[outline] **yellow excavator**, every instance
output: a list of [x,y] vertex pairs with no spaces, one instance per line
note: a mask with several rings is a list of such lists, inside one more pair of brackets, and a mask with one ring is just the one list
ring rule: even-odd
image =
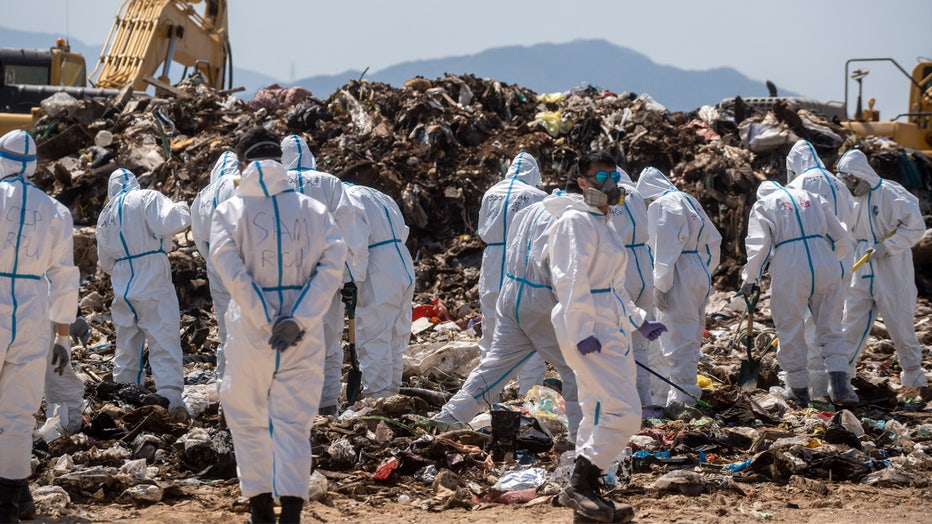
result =
[[[771,109],[777,100],[791,101],[801,108],[817,111],[863,137],[871,136],[886,137],[905,147],[923,152],[932,158],[932,61],[925,59],[919,60],[910,73],[892,58],[860,58],[848,60],[845,65],[845,102],[826,102],[800,97],[781,97],[776,95],[776,87],[768,81],[769,97],[741,97],[744,103],[756,109],[766,111]],[[879,111],[874,109],[875,100],[870,98],[865,109],[862,102],[863,81],[869,72],[867,68],[850,69],[853,64],[867,62],[888,62],[895,66],[909,81],[909,103],[907,111],[896,115],[893,119],[881,122]],[[849,98],[849,78],[858,83],[858,95],[853,118],[848,118]],[[725,99],[733,104],[735,99]]]
[[[162,89],[171,83],[171,66],[176,63],[183,67],[181,78],[196,76],[215,88],[222,89],[232,84],[232,58],[228,30],[226,0],[125,0],[119,9],[95,69],[88,77],[84,57],[71,51],[62,38],[50,49],[0,49],[0,134],[16,128],[30,129],[35,121],[41,101],[58,92],[65,92],[76,98],[109,97],[130,85],[133,91],[144,92],[152,85]],[[203,3],[202,10],[194,8]]]
[[[860,136],[871,136],[886,137],[905,147],[921,151],[932,158],[932,61],[926,60],[918,61],[911,74],[891,58],[864,58],[847,60],[845,67],[845,107],[848,107],[848,78],[854,79],[858,84],[858,97],[853,119],[841,123]],[[890,62],[910,80],[908,111],[895,116],[892,120],[881,121],[879,111],[874,109],[875,99],[869,99],[867,109],[863,109],[862,98],[863,79],[870,71],[865,68],[859,68],[849,72],[851,64],[865,62]]]

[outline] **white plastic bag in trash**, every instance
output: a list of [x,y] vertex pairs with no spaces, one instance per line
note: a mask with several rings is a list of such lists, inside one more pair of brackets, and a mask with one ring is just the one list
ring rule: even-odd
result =
[[319,500],[327,494],[329,483],[326,477],[316,470],[310,475],[309,488],[309,501],[314,501]]
[[40,106],[50,117],[55,118],[67,111],[77,107],[81,104],[79,101],[70,95],[64,92],[58,92],[53,95],[41,101]]
[[501,491],[515,491],[536,488],[543,484],[547,479],[547,471],[543,468],[535,468],[537,467],[518,470],[513,470],[502,475],[493,487],[494,490]]

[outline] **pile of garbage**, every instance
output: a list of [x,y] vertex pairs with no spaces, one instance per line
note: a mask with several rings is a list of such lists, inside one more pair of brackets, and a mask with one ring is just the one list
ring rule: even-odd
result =
[[[405,360],[404,389],[395,397],[348,406],[339,418],[318,418],[312,437],[316,471],[309,490],[315,499],[343,496],[356,499],[406,501],[435,510],[497,502],[536,504],[548,499],[565,479],[573,456],[554,451],[566,434],[558,380],[519,396],[514,385],[466,430],[439,434],[427,419],[459,386],[477,360],[478,273],[483,245],[474,232],[482,194],[506,172],[510,158],[523,149],[538,158],[546,189],[562,187],[578,156],[594,149],[611,150],[634,179],[644,166],[658,166],[682,189],[696,195],[723,235],[723,263],[715,277],[719,290],[735,289],[744,259],[743,242],[755,188],[763,179],[783,180],[785,155],[798,137],[810,140],[828,166],[853,146],[865,150],[879,173],[920,192],[924,212],[929,213],[932,161],[884,140],[859,138],[817,114],[785,104],[759,115],[739,102],[672,114],[650,96],[609,92],[585,84],[566,93],[542,94],[490,79],[451,75],[438,79],[414,78],[402,87],[353,80],[324,100],[301,88],[268,87],[247,102],[204,86],[180,86],[154,97],[134,97],[129,90],[108,101],[70,99],[58,94],[42,103],[46,115],[35,128],[41,161],[34,182],[68,206],[75,220],[75,259],[82,271],[81,310],[94,328],[92,343],[73,349],[76,368],[87,387],[84,431],[68,437],[49,432],[37,441],[34,483],[53,512],[75,503],[129,502],[140,505],[183,497],[191,479],[206,482],[236,477],[230,434],[221,428],[214,374],[217,339],[204,266],[189,232],[180,233],[169,256],[182,310],[181,331],[185,360],[185,400],[194,418],[189,425],[171,419],[150,385],[127,387],[110,383],[114,336],[109,318],[110,282],[98,269],[93,226],[106,198],[108,175],[118,166],[135,171],[141,185],[189,202],[207,184],[212,163],[248,127],[259,125],[302,135],[317,155],[318,169],[386,192],[397,200],[412,231],[408,243],[416,262],[417,284],[413,341]],[[685,421],[650,417],[610,480],[622,489],[629,478],[658,491],[692,495],[762,482],[805,484],[846,481],[895,486],[927,486],[932,470],[932,390],[899,389],[892,346],[880,322],[876,323],[855,383],[865,407],[837,412],[829,405],[795,406],[785,400],[774,359],[766,356],[756,392],[736,388],[742,310],[731,301],[733,291],[713,296],[701,366],[703,397],[712,407]],[[917,277],[923,297],[932,293],[932,236],[917,248]],[[932,344],[929,301],[921,299],[917,319],[921,342]],[[495,436],[493,415],[505,411],[517,413],[511,437]],[[770,328],[764,307],[759,327]]]

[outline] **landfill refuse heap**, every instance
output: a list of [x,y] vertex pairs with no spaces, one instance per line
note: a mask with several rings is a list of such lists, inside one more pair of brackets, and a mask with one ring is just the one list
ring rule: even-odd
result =
[[[182,313],[182,344],[185,354],[185,399],[195,419],[188,425],[171,420],[150,387],[110,383],[114,335],[109,318],[110,282],[97,266],[94,226],[106,198],[108,175],[119,166],[134,171],[142,186],[188,202],[208,183],[211,165],[244,129],[257,125],[304,137],[316,155],[318,168],[347,182],[375,187],[398,200],[411,231],[408,242],[417,271],[415,335],[407,356],[402,395],[353,405],[339,418],[319,417],[312,436],[316,471],[310,490],[319,499],[409,498],[425,509],[439,510],[495,502],[525,502],[551,494],[567,475],[567,457],[553,451],[524,452],[541,469],[515,480],[515,462],[493,463],[487,451],[489,434],[467,430],[438,435],[426,418],[460,385],[479,354],[472,319],[478,315],[478,272],[483,246],[475,231],[482,194],[506,172],[510,159],[523,149],[537,157],[546,190],[562,186],[579,156],[595,149],[610,150],[634,179],[646,165],[662,169],[679,188],[697,197],[722,234],[722,264],[714,276],[718,290],[708,309],[708,329],[699,371],[708,378],[702,397],[712,405],[690,420],[649,419],[632,442],[634,482],[658,491],[695,495],[722,490],[746,491],[756,482],[852,481],[878,485],[927,487],[932,467],[931,389],[907,390],[898,387],[893,347],[881,323],[875,324],[855,384],[866,406],[837,414],[831,406],[793,407],[780,394],[775,360],[766,356],[756,392],[736,388],[742,310],[731,300],[745,256],[743,242],[757,184],[765,180],[785,181],[785,155],[799,137],[811,141],[829,168],[850,147],[865,150],[877,172],[919,193],[929,228],[932,160],[882,139],[864,139],[814,113],[781,103],[768,113],[756,113],[741,104],[703,107],[691,112],[670,112],[652,98],[582,86],[565,93],[543,94],[490,79],[451,75],[438,79],[414,78],[400,88],[364,81],[351,81],[324,100],[301,88],[266,87],[249,102],[202,85],[183,85],[154,97],[134,97],[127,91],[111,100],[76,100],[58,95],[42,103],[47,115],[35,127],[40,163],[33,182],[70,208],[76,225],[75,261],[82,271],[81,310],[95,330],[92,344],[74,349],[74,363],[87,388],[87,427],[79,434],[57,438],[53,431],[38,442],[34,485],[80,505],[118,500],[140,505],[185,497],[185,478],[228,479],[236,476],[230,434],[220,427],[213,372],[217,339],[204,265],[188,232],[177,235],[170,259]],[[511,405],[523,411],[523,450],[560,437],[560,414],[551,389],[535,400],[517,399],[511,388]],[[920,296],[917,331],[923,344],[932,342],[928,296],[932,293],[932,236],[914,249]],[[759,315],[760,330],[772,329],[767,315]]]

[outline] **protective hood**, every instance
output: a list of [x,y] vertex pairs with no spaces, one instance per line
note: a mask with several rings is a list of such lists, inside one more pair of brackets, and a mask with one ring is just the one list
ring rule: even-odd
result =
[[866,156],[861,150],[850,150],[842,156],[838,163],[838,175],[850,174],[867,182],[871,188],[875,188],[881,181],[881,178],[870,165]]
[[786,158],[787,182],[811,169],[816,167],[824,169],[825,167],[811,143],[805,140],[799,140],[794,144]]
[[222,176],[239,176],[239,161],[235,153],[231,151],[224,151],[218,159],[212,169],[210,175],[210,182],[212,183]]
[[282,164],[289,170],[316,170],[316,159],[304,139],[297,135],[293,134],[285,137],[281,142],[282,156]]
[[774,181],[763,181],[759,186],[756,193],[757,200],[761,200],[774,193],[782,189],[781,185]]
[[538,163],[528,152],[520,152],[513,160],[505,176],[506,179],[516,178],[534,187],[539,187],[542,183]]
[[576,210],[584,212],[590,212],[602,215],[602,213],[597,209],[590,206],[583,201],[582,195],[573,193],[565,193],[561,195],[553,195],[546,197],[543,201],[544,206],[547,211],[556,217],[559,217],[571,210]]
[[119,168],[111,173],[108,183],[108,198],[112,199],[113,198],[122,191],[128,191],[141,188],[134,173],[124,168]]
[[23,130],[13,130],[0,137],[0,177],[6,177],[12,175],[21,175],[27,178],[31,178],[35,171],[37,162],[36,145],[32,137]]
[[616,165],[615,169],[619,172],[621,176],[619,181],[619,185],[622,185],[634,187],[635,184],[628,173],[621,167]]
[[242,174],[242,180],[236,190],[236,194],[243,197],[269,197],[293,189],[289,183],[285,167],[278,161],[269,159],[250,162]]
[[676,189],[675,185],[658,169],[653,167],[647,167],[642,170],[636,186],[636,191],[645,199],[655,199],[667,191]]

